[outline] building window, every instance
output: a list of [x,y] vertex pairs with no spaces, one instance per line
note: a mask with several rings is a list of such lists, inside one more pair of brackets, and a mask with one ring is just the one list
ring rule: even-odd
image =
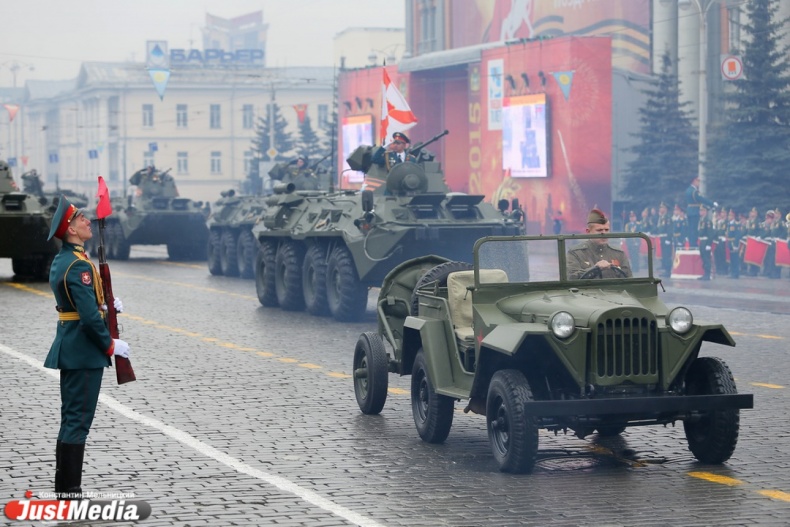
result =
[[329,116],[328,105],[324,104],[318,104],[318,118],[317,127],[323,129],[328,128],[329,122]]
[[245,175],[249,175],[251,171],[254,158],[254,151],[244,151],[244,164],[243,171]]
[[154,127],[154,110],[152,104],[143,104],[142,107],[143,127]]
[[253,105],[249,104],[245,104],[242,108],[243,118],[242,123],[243,121],[243,129],[252,129],[254,126],[254,109]]
[[147,151],[143,153],[143,168],[151,166],[154,166],[154,153],[149,151]]
[[178,104],[176,108],[177,115],[176,116],[176,123],[178,128],[187,128],[187,104]]
[[188,174],[189,170],[188,169],[188,152],[177,152],[177,174]]
[[212,151],[211,153],[210,170],[211,174],[222,174],[221,152],[217,151]]
[[420,35],[418,45],[419,52],[425,52],[436,51],[436,9],[435,0],[422,0],[419,4],[419,21]]
[[210,129],[217,129],[221,128],[221,118],[220,105],[216,104],[212,104],[210,107]]

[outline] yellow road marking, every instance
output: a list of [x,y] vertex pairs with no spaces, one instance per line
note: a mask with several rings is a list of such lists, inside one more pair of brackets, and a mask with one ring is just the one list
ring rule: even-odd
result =
[[309,369],[320,369],[324,368],[322,366],[310,363],[299,363],[298,366]]
[[281,357],[277,359],[277,360],[284,363],[298,363],[299,361],[298,359],[285,357]]
[[162,261],[160,262],[156,262],[165,265],[184,267],[198,269],[203,269],[206,267],[200,265],[174,262],[166,261]]
[[780,385],[765,383],[755,382],[750,382],[751,385],[761,387],[776,389],[781,389],[785,388],[784,386]]
[[327,375],[334,378],[338,378],[345,379],[353,377],[349,374],[338,372],[327,372]]
[[409,391],[397,388],[394,388],[390,387],[389,389],[388,387],[388,392],[393,394],[400,395],[405,395],[409,394]]
[[720,484],[731,486],[735,486],[743,484],[743,482],[737,479],[707,472],[689,472],[688,474],[693,477]]
[[771,490],[761,490],[757,493],[773,499],[790,502],[790,493],[785,492],[781,491]]
[[51,291],[42,291],[22,284],[16,283],[10,283],[6,282],[5,285],[24,291],[39,295],[41,296],[52,297]]
[[777,340],[783,340],[786,338],[782,336],[759,334],[752,334],[733,331],[729,331],[730,335],[736,336],[753,337],[766,339]]
[[259,351],[258,350],[257,355],[264,357],[269,358],[276,356],[272,353],[270,352],[262,352]]

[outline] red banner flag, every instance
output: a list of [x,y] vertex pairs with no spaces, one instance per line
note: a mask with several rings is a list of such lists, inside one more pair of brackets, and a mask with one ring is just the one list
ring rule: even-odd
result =
[[782,239],[776,239],[775,265],[783,267],[790,267],[790,244],[788,240]]
[[98,201],[96,209],[96,213],[97,219],[103,219],[112,214],[112,211],[108,188],[102,176],[98,176],[98,190],[97,195]]
[[9,115],[9,123],[13,121],[19,109],[19,106],[15,104],[9,104],[11,103],[7,104],[3,104],[3,106],[7,111]]
[[743,259],[745,263],[755,265],[761,268],[763,267],[765,258],[770,244],[770,242],[752,236],[748,236],[747,238],[745,251]]
[[297,104],[292,106],[296,111],[299,124],[303,124],[305,119],[308,106],[307,104]]
[[380,142],[383,146],[394,132],[404,132],[417,124],[417,118],[412,112],[408,104],[401,93],[391,81],[385,68],[383,68],[382,100],[382,104],[380,128]]

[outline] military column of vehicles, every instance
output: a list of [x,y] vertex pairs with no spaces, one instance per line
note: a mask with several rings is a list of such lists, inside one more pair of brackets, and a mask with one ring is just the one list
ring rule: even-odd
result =
[[11,169],[6,161],[0,159],[0,231],[2,235],[0,243],[0,258],[11,258],[14,275],[47,281],[52,260],[59,250],[60,242],[54,239],[47,242],[48,233],[61,193],[68,195],[74,204],[80,208],[87,205],[87,197],[78,195],[69,191],[47,192],[43,190],[44,185],[36,171],[32,170],[22,175],[23,187],[21,192],[14,179]]
[[[233,189],[221,192],[221,198],[214,203],[207,224],[209,230],[208,247],[208,267],[211,274],[231,277],[254,278],[255,261],[259,246],[252,233],[252,229],[266,210],[269,191],[249,178],[248,184],[251,194],[240,195]],[[269,172],[270,181],[293,183],[296,190],[320,190],[318,175],[324,172],[318,167],[329,155],[309,166],[307,157],[302,156],[290,162],[277,163]]]
[[513,235],[523,233],[523,213],[514,202],[510,212],[497,210],[481,196],[451,192],[445,181],[440,165],[424,147],[445,135],[446,131],[411,150],[417,161],[399,163],[389,170],[373,162],[374,146],[359,146],[347,160],[351,168],[365,173],[368,190],[297,191],[293,185],[277,185],[262,219],[252,230],[260,246],[255,265],[256,290],[261,305],[291,310],[305,310],[315,315],[330,315],[341,321],[358,320],[367,308],[368,287],[379,285],[388,271],[403,261],[425,254],[434,254],[457,260],[470,260],[474,240],[489,235]]
[[135,172],[129,180],[132,185],[136,186],[136,195],[132,196],[112,198],[111,202],[113,213],[106,218],[105,243],[108,259],[128,260],[132,245],[166,245],[170,260],[201,260],[205,258],[208,232],[206,221],[208,210],[202,202],[180,197],[173,177],[169,174],[169,170],[163,172],[152,166]]

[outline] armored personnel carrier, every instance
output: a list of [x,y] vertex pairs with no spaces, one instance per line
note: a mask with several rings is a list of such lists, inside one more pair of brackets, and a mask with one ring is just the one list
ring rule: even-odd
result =
[[418,162],[398,163],[389,171],[373,162],[374,146],[359,146],[348,159],[351,168],[366,173],[367,190],[315,191],[297,191],[292,184],[276,186],[262,220],[252,230],[260,245],[255,268],[257,294],[261,305],[291,310],[307,309],[313,315],[331,314],[335,319],[345,321],[359,319],[366,309],[368,288],[379,285],[388,271],[405,260],[427,254],[434,254],[455,260],[470,260],[475,239],[489,235],[513,235],[523,233],[523,213],[514,202],[511,212],[496,209],[484,201],[484,196],[451,192],[444,180],[440,165],[423,147],[445,135],[446,131],[411,150]]
[[61,244],[55,239],[47,241],[51,223],[59,198],[54,196],[39,195],[20,190],[13,178],[11,169],[5,160],[0,160],[0,230],[3,234],[0,240],[0,258],[11,258],[13,272],[17,275],[43,280],[48,279],[50,265]]
[[106,220],[104,238],[108,259],[128,260],[132,245],[167,245],[168,255],[171,260],[201,260],[205,258],[208,238],[208,229],[206,225],[207,210],[202,202],[180,197],[173,177],[169,174],[169,170],[162,172],[152,166],[135,172],[129,180],[136,188],[135,194],[122,198],[112,198],[111,202],[113,213]]
[[258,249],[257,242],[251,230],[266,209],[266,197],[257,195],[237,195],[233,189],[221,193],[221,198],[214,203],[207,222],[208,232],[208,267],[211,275],[222,275],[231,277],[254,278],[255,261]]

